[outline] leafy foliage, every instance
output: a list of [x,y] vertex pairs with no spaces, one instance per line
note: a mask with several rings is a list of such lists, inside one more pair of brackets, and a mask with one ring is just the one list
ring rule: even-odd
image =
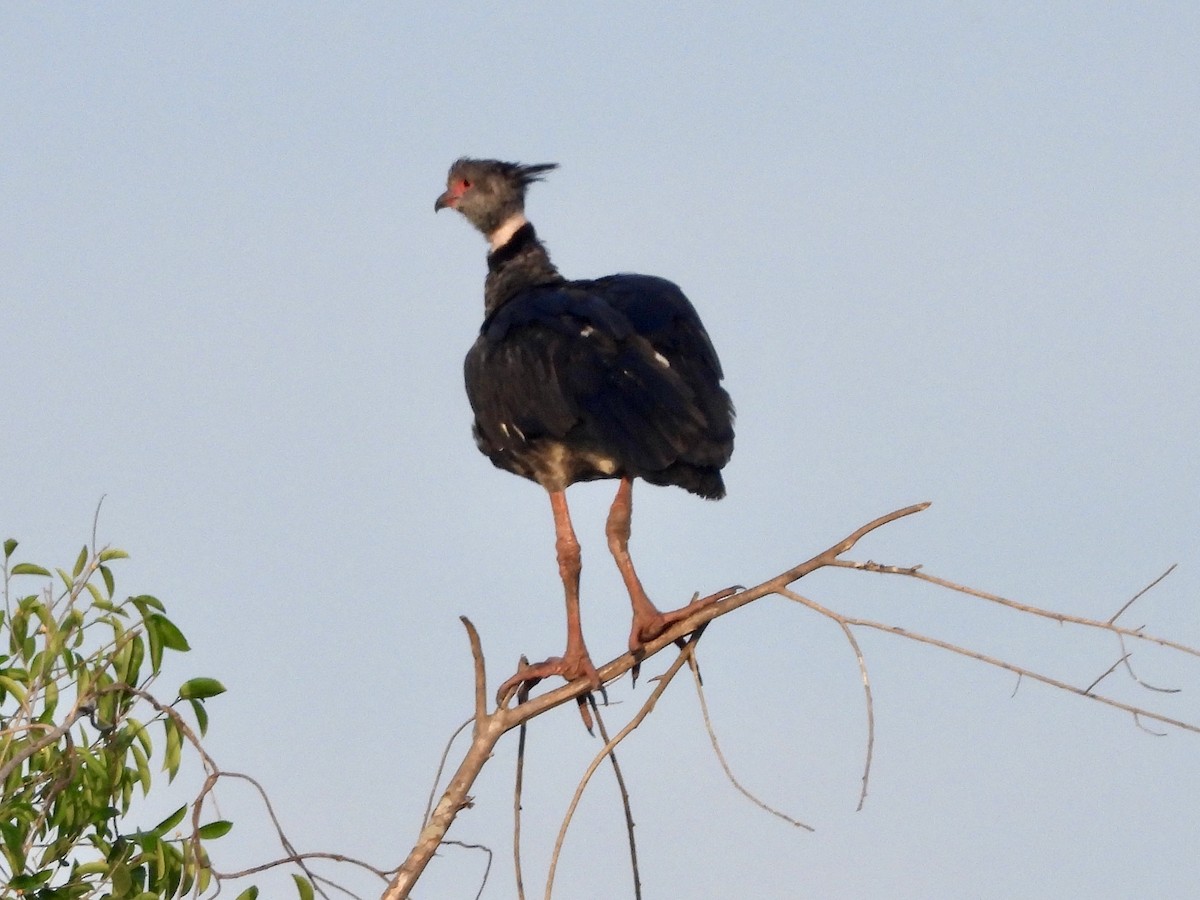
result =
[[[182,684],[173,703],[164,703],[151,692],[166,651],[187,652],[188,643],[159,600],[147,594],[117,600],[111,564],[128,556],[122,549],[82,549],[67,570],[11,560],[19,542],[10,538],[3,545],[4,610],[0,613],[0,898],[143,900],[204,894],[217,887],[204,844],[228,833],[233,823],[221,820],[205,823],[191,821],[186,804],[150,829],[133,828],[127,820],[136,794],[148,795],[157,769],[174,779],[188,751],[197,753],[207,770],[211,766],[198,741],[209,725],[205,701],[225,691],[215,678],[194,678]],[[194,727],[180,712],[190,710]]]

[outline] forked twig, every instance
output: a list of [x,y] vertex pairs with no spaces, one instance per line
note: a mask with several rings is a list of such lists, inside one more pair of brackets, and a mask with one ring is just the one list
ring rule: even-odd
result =
[[586,769],[576,789],[560,827],[551,858],[544,897],[550,900],[557,864],[570,822],[587,785],[598,766],[613,749],[640,725],[653,709],[669,684],[692,653],[704,629],[700,629],[685,644],[667,671],[657,678],[657,684],[635,716],[612,738],[608,740]]
[[867,742],[860,794],[856,811],[862,811],[868,791],[875,738],[875,723],[872,690],[863,652],[845,617],[788,589],[784,588],[778,592],[781,596],[803,605],[834,621],[841,629],[855,654],[864,690],[867,719]]
[[1148,592],[1173,572],[1177,566],[1177,562],[1170,566],[1160,575],[1135,594],[1108,620],[1108,624],[1114,624],[1117,618],[1121,615],[1135,602],[1141,597]]
[[428,822],[436,795],[437,789],[440,783],[450,751],[456,739],[467,727],[473,724],[475,719],[471,718],[464,721],[451,735],[446,744],[441,755],[430,791],[422,820],[424,824]]
[[1200,733],[1200,726],[1160,714],[1098,694],[1088,692],[1084,689],[998,658],[916,632],[865,619],[847,618],[846,623],[851,626],[870,628],[949,651],[1022,676],[1126,712],[1195,733]]
[[[1085,689],[966,647],[876,621],[847,616],[788,589],[792,583],[821,568],[832,567],[904,575],[1035,616],[1106,631],[1122,641],[1122,658],[1112,667],[1123,664],[1133,674],[1123,642],[1126,637],[1198,657],[1199,649],[1114,623],[1131,604],[1170,573],[1171,568],[1129,601],[1108,621],[1073,616],[1019,603],[924,573],[919,566],[902,567],[847,560],[840,558],[875,529],[928,508],[928,502],[902,508],[868,522],[828,549],[750,589],[721,591],[697,605],[697,610],[645,645],[638,657],[625,653],[597,670],[603,684],[615,680],[645,660],[684,638],[690,638],[635,716],[611,739],[602,727],[603,746],[581,778],[558,833],[548,873],[545,897],[550,898],[563,842],[581,795],[603,758],[612,756],[612,749],[641,724],[684,663],[694,665],[694,645],[706,624],[764,596],[779,594],[837,622],[855,655],[863,685],[867,714],[867,749],[858,808],[867,797],[875,737],[873,695],[864,655],[854,630],[869,627],[970,658],[1015,674],[1019,682],[1026,677],[1132,714],[1138,727],[1144,728],[1143,718],[1198,733],[1199,726],[1091,692],[1101,678]],[[518,775],[514,803],[514,850],[519,898],[525,898],[520,871],[520,791],[524,753],[524,726],[531,719],[568,702],[581,703],[593,686],[583,679],[530,698],[521,695],[515,707],[507,699],[490,714],[486,708],[482,649],[473,626],[464,618],[471,644],[475,676],[475,712],[472,744],[433,811],[429,815],[418,842],[384,894],[383,900],[400,900],[407,896],[459,811],[471,804],[468,791],[502,735],[513,728],[523,729],[518,749]],[[738,789],[750,796],[734,779],[717,743],[702,690],[701,703],[710,737],[724,769]],[[750,797],[759,805],[799,827],[808,827]],[[632,838],[632,819],[618,768],[617,773],[627,808],[627,825]],[[635,891],[640,889],[633,844]]]
[[942,587],[952,591],[985,600],[1024,613],[1060,622],[1093,628],[1151,643],[1183,653],[1200,657],[1200,649],[1134,629],[1115,625],[1113,620],[1149,589],[1160,582],[1174,569],[1174,565],[1131,599],[1108,621],[1072,615],[1018,602],[995,594],[977,589],[926,573],[919,566],[907,567],[881,565],[872,561],[858,562],[847,560],[837,560],[828,564],[835,567],[885,574],[895,574],[909,577]]

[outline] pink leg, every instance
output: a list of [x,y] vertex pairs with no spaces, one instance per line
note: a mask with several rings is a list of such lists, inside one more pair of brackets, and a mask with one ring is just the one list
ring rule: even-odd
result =
[[498,691],[498,701],[502,704],[523,684],[531,685],[551,675],[559,675],[570,681],[586,677],[594,689],[601,688],[600,680],[586,648],[582,634],[579,601],[579,590],[581,567],[581,551],[571,521],[564,491],[551,491],[550,496],[555,525],[557,560],[565,594],[567,627],[567,645],[563,655],[523,667],[503,684]]
[[608,544],[629,594],[633,613],[633,621],[629,641],[629,649],[636,654],[644,644],[655,639],[673,625],[700,609],[734,593],[732,589],[704,598],[699,599],[679,609],[665,613],[660,612],[648,598],[634,568],[628,549],[628,541],[631,534],[632,499],[632,478],[621,478],[617,493],[610,510],[606,526]]

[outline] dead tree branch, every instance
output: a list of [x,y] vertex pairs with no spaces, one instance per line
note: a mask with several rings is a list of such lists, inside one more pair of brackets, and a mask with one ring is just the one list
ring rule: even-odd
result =
[[[693,665],[696,643],[707,624],[763,597],[777,594],[836,622],[853,650],[862,679],[867,717],[867,740],[859,808],[866,799],[874,746],[874,706],[865,657],[854,630],[872,629],[942,649],[1130,713],[1139,726],[1143,718],[1200,734],[1200,726],[1092,692],[1097,683],[1122,664],[1129,668],[1124,639],[1146,642],[1190,656],[1200,657],[1200,649],[1137,629],[1115,625],[1116,620],[1130,605],[1168,574],[1169,570],[1132,598],[1107,621],[1071,615],[1024,604],[920,572],[920,566],[903,567],[842,559],[859,541],[879,528],[928,508],[928,502],[902,508],[872,520],[817,555],[751,588],[714,593],[707,603],[647,644],[639,658],[625,652],[597,670],[603,685],[616,680],[678,641],[683,648],[634,717],[612,739],[607,738],[581,779],[561,827],[550,863],[545,896],[550,898],[559,853],[577,803],[596,767],[645,719],[683,664]],[[1122,655],[1107,673],[1085,688],[967,647],[882,622],[845,615],[790,590],[791,584],[826,566],[910,577],[1029,615],[1107,632],[1122,642]],[[460,811],[473,805],[469,792],[502,735],[567,702],[584,703],[591,689],[584,678],[529,699],[522,695],[514,707],[507,700],[488,712],[484,658],[479,637],[471,622],[464,617],[473,659],[475,705],[472,742],[432,813],[428,814],[417,841],[382,896],[382,900],[402,900],[408,896]],[[519,842],[513,845],[521,897]],[[520,786],[513,804],[519,829]],[[782,816],[796,826],[809,827],[789,817]],[[639,881],[635,859],[635,884]]]

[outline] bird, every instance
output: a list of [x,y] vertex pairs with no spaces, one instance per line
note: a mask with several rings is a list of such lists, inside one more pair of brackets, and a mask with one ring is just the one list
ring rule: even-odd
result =
[[523,666],[497,691],[501,704],[520,688],[557,674],[570,682],[584,677],[594,691],[602,685],[584,641],[580,616],[581,552],[568,509],[566,491],[571,484],[600,479],[619,481],[606,523],[607,543],[630,597],[633,618],[628,647],[639,661],[643,646],[700,607],[734,593],[732,588],[664,613],[648,599],[629,554],[633,480],[682,488],[705,499],[719,499],[726,494],[721,471],[731,458],[734,440],[734,410],[715,348],[693,305],[677,285],[663,278],[638,274],[616,274],[589,280],[569,280],[560,274],[524,212],[527,189],[559,166],[555,163],[528,164],[462,157],[450,165],[446,189],[435,201],[435,212],[448,208],[459,211],[489,242],[483,322],[463,364],[466,392],[474,415],[473,434],[478,448],[497,467],[538,483],[549,495],[556,536],[556,555],[566,603],[567,641],[563,655]]

